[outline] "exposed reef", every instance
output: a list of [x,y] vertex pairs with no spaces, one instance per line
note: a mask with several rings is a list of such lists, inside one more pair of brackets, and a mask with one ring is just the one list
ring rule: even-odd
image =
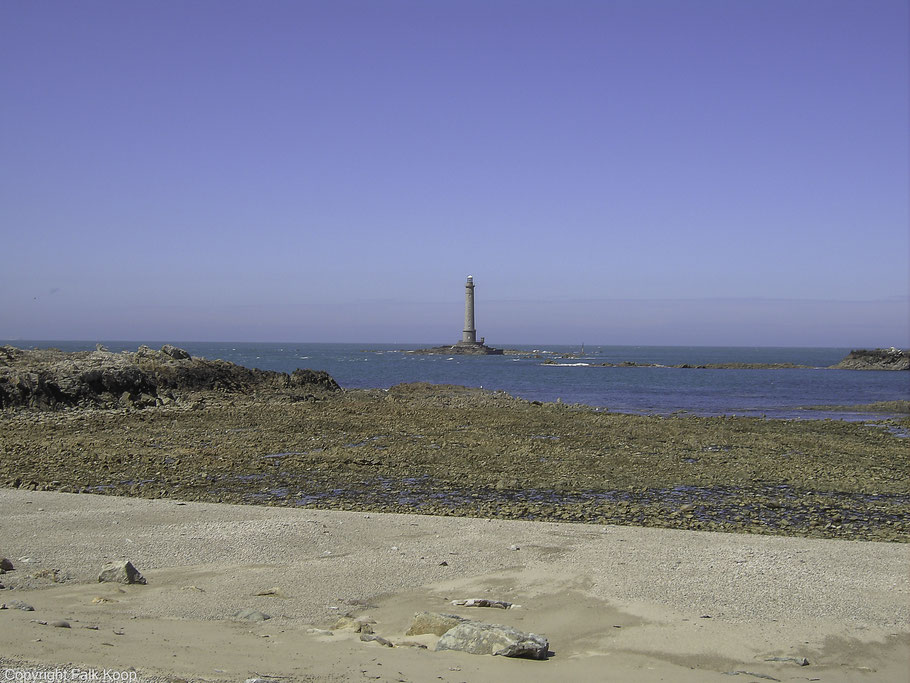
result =
[[910,541],[910,474],[905,441],[891,428],[904,422],[892,421],[878,425],[816,420],[792,421],[751,418],[650,417],[607,413],[583,406],[529,402],[496,392],[442,385],[408,384],[388,389],[326,392],[322,401],[292,401],[284,389],[247,393],[209,392],[202,401],[195,398],[142,409],[130,407],[47,410],[23,408],[0,410],[0,486],[176,499],[418,513],[636,525],[857,539]]
[[868,424],[813,420],[795,421],[749,418],[653,417],[613,414],[585,406],[529,401],[479,389],[418,383],[383,389],[342,391],[327,373],[302,370],[289,374],[246,369],[229,363],[195,358],[173,346],[157,351],[142,347],[136,353],[32,351],[0,347],[0,486],[193,500],[674,527],[692,529],[902,541],[910,541],[910,464],[906,456],[907,417]]

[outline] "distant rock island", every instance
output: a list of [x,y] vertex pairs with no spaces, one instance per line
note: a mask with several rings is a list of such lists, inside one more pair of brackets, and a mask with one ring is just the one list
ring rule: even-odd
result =
[[888,349],[853,350],[839,363],[831,367],[837,369],[862,370],[889,370],[906,371],[910,370],[910,352],[892,347]]
[[486,346],[482,340],[472,343],[459,342],[452,345],[434,347],[423,349],[405,351],[405,353],[431,355],[501,355],[505,352],[501,349]]

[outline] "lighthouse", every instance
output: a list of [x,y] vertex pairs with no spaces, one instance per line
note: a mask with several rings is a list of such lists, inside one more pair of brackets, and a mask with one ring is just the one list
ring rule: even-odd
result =
[[474,314],[474,287],[473,276],[469,275],[466,282],[465,289],[465,313],[462,343],[469,344],[476,344],[476,334]]

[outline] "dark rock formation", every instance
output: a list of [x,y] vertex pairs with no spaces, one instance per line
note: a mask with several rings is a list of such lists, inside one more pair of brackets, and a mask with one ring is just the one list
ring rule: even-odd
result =
[[456,344],[409,351],[406,353],[430,355],[503,355],[503,350],[486,346],[483,342],[458,342]]
[[910,352],[892,347],[888,349],[860,350],[852,350],[843,360],[831,367],[837,369],[862,370],[900,370],[905,371],[910,370]]
[[50,408],[73,405],[131,405],[139,407],[169,402],[186,392],[215,391],[248,393],[263,390],[283,390],[293,395],[302,391],[336,391],[341,388],[327,372],[299,369],[290,374],[246,368],[224,361],[193,358],[186,351],[166,344],[159,352],[142,345],[135,353],[113,353],[102,350],[66,353],[55,349],[24,350],[9,346],[0,347],[0,408],[15,407]]

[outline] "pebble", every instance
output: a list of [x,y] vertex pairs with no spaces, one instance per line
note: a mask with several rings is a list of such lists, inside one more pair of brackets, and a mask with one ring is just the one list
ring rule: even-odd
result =
[[392,642],[380,636],[370,633],[362,633],[360,636],[360,640],[366,642],[375,642],[383,646],[388,647],[394,647]]
[[506,601],[485,599],[483,598],[476,598],[474,599],[454,600],[450,603],[455,606],[474,607],[485,607],[503,609],[508,609],[512,607],[512,603]]
[[57,628],[64,628],[68,629],[72,626],[65,620],[56,620],[48,623],[51,626]]
[[234,614],[234,618],[250,621],[260,622],[265,621],[271,618],[271,616],[260,611],[252,609],[246,608],[240,610]]
[[14,600],[7,605],[9,608],[22,610],[23,611],[34,611],[34,607],[22,601],[18,600]]

